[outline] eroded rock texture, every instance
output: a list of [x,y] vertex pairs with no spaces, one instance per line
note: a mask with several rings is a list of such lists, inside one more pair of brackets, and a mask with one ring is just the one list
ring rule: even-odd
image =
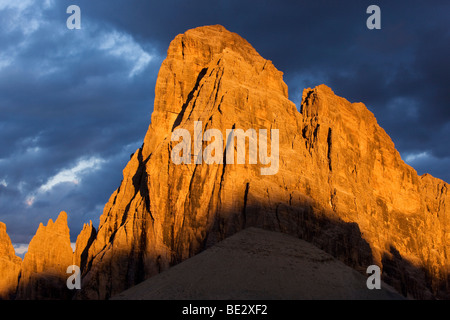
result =
[[8,300],[14,298],[19,278],[20,270],[22,259],[16,256],[14,248],[8,235],[6,232],[6,225],[0,221],[0,300]]
[[20,279],[17,294],[17,299],[67,299],[71,297],[73,293],[66,287],[66,280],[71,275],[66,273],[68,267],[73,264],[73,251],[71,247],[69,229],[67,223],[67,214],[62,211],[54,223],[51,218],[46,227],[41,223],[35,235],[32,239],[22,262]]
[[74,265],[78,266],[83,273],[87,265],[88,251],[96,235],[96,231],[92,224],[91,220],[89,224],[84,224],[82,230],[78,236],[76,242],[74,255],[73,260],[74,258]]
[[[150,125],[141,148],[136,151],[123,171],[123,181],[104,208],[97,234],[88,249],[83,276],[82,288],[77,298],[105,299],[199,252],[208,246],[246,227],[257,226],[289,233],[311,242],[363,273],[368,265],[375,263],[383,267],[383,278],[403,293],[417,298],[448,297],[449,273],[448,246],[450,239],[449,227],[448,184],[428,175],[418,176],[415,170],[404,163],[390,138],[378,124],[373,114],[361,103],[352,103],[334,94],[332,90],[324,85],[304,90],[300,113],[288,97],[288,89],[280,73],[269,60],[262,58],[248,42],[220,26],[207,26],[190,30],[174,39],[159,72],[155,92],[155,103]],[[173,164],[170,151],[179,142],[170,140],[174,129],[186,128],[194,137],[194,121],[202,121],[202,130],[219,129],[225,137],[226,129],[279,129],[279,171],[273,175],[261,175],[262,164],[194,164]]]

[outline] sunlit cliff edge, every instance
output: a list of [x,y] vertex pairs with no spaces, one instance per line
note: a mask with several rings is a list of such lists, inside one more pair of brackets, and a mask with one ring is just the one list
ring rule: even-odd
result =
[[[142,147],[135,151],[123,172],[123,180],[106,204],[97,230],[91,225],[85,225],[77,240],[76,251],[72,253],[66,214],[62,212],[57,220],[39,228],[23,260],[16,257],[4,225],[0,223],[0,271],[7,275],[0,282],[0,298],[33,299],[55,298],[106,299],[194,255],[243,229],[254,226],[290,234],[310,242],[363,274],[369,265],[376,264],[382,268],[383,280],[406,296],[422,299],[450,298],[450,263],[449,259],[450,221],[448,183],[428,175],[418,176],[415,170],[404,163],[389,136],[378,124],[373,114],[361,103],[351,103],[324,85],[304,90],[299,112],[288,96],[288,89],[281,72],[268,60],[262,58],[246,40],[219,25],[195,28],[177,36],[171,43],[158,75],[155,91],[154,111]],[[263,164],[173,164],[170,153],[176,142],[171,141],[171,133],[179,127],[193,132],[195,121],[202,121],[202,131],[213,128],[223,131],[234,128],[279,129],[279,169],[276,174],[263,176],[259,172]],[[74,293],[65,288],[67,266],[73,263],[80,265],[82,272],[82,289]]]

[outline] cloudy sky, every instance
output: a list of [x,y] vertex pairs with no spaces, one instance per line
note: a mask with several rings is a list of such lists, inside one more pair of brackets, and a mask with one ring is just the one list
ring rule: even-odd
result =
[[[298,105],[303,89],[325,83],[338,94],[353,102],[364,102],[393,140],[403,159],[421,174],[427,172],[450,183],[450,147],[450,52],[450,1],[256,1],[219,1],[69,0],[0,0],[0,221],[5,222],[14,244],[28,243],[40,223],[53,219],[63,210],[68,213],[73,242],[84,224],[92,220],[96,228],[104,205],[121,182],[123,169],[132,153],[141,146],[152,113],[156,76],[170,42],[177,34],[201,25],[220,24],[246,38],[264,58],[272,60],[277,68],[285,73],[291,100]],[[376,3],[381,9],[381,30],[370,30],[366,27],[367,7]],[[81,8],[81,30],[70,30],[66,27],[67,7],[74,4]]]

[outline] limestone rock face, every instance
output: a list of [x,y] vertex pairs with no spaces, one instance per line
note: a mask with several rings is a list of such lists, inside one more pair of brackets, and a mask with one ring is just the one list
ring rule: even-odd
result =
[[13,298],[15,294],[20,272],[20,270],[22,259],[16,256],[14,248],[8,235],[6,232],[6,225],[0,221],[0,290],[0,300],[5,300]]
[[92,220],[89,224],[84,224],[83,228],[77,238],[76,243],[74,255],[74,265],[80,266],[80,271],[83,272],[87,264],[88,250],[94,239],[96,235],[96,231],[92,224]]
[[21,275],[18,288],[17,299],[62,299],[69,298],[73,293],[66,287],[66,280],[71,275],[66,273],[68,267],[73,264],[73,252],[70,243],[70,235],[67,223],[67,214],[62,211],[55,222],[50,219],[46,227],[41,223],[35,235],[30,242],[27,252],[22,263]]
[[[281,73],[269,60],[263,59],[248,42],[220,26],[208,26],[189,30],[172,41],[156,82],[154,110],[149,128],[141,148],[136,151],[123,171],[123,181],[105,206],[95,240],[90,245],[79,298],[104,299],[166,269],[246,227],[255,226],[288,233],[309,241],[363,273],[370,264],[377,264],[383,268],[383,278],[405,294],[420,298],[448,295],[450,222],[448,184],[428,175],[419,177],[413,169],[404,163],[390,138],[378,124],[373,114],[361,103],[352,103],[334,94],[332,90],[324,85],[304,90],[300,113],[288,97],[288,90]],[[195,138],[195,123],[202,134],[209,129],[217,129],[225,137],[227,129],[255,129],[261,149],[261,129],[268,130],[268,151],[275,140],[269,130],[278,129],[279,151],[273,154],[279,163],[275,174],[262,175],[262,170],[274,164],[262,163],[260,156],[253,165],[247,153],[245,164],[231,163],[222,150],[216,148],[218,163],[194,162],[200,155],[193,145],[191,163],[174,164],[171,151],[180,141],[171,141],[174,130],[185,129]],[[202,151],[211,143],[203,141],[200,145]],[[245,144],[248,153],[250,141]]]
[[386,281],[395,284],[398,290],[418,298],[430,298],[434,293],[449,297],[449,262],[448,257],[450,240],[449,236],[450,222],[448,184],[427,174],[419,177],[414,169],[403,162],[392,141],[383,129],[379,127],[373,114],[361,103],[350,103],[344,99],[338,97],[327,87],[322,85],[314,89],[306,89],[303,94],[302,111],[304,118],[302,130],[306,147],[311,153],[312,167],[307,167],[310,171],[319,166],[322,170],[315,170],[315,176],[302,171],[301,176],[316,181],[309,195],[322,205],[337,213],[344,221],[356,222],[363,233],[363,238],[370,244],[375,263],[386,268],[383,275]]

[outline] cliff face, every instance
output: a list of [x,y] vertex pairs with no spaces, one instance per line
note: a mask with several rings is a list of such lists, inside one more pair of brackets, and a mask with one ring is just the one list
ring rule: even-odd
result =
[[[312,90],[308,89],[304,91],[302,106],[304,136],[306,148],[311,150],[312,171],[314,167],[322,168],[310,195],[323,206],[333,210],[345,221],[356,222],[363,233],[363,238],[370,244],[375,263],[384,267],[384,276],[386,281],[396,284],[399,291],[420,298],[432,297],[430,292],[448,294],[448,290],[450,226],[448,185],[443,181],[427,175],[419,177],[414,169],[404,163],[391,140],[384,130],[379,127],[374,116],[360,103],[350,103],[344,99],[335,96],[331,90],[323,85]],[[427,272],[419,272],[423,267]],[[306,172],[300,176],[308,177]]]
[[[189,30],[172,41],[159,73],[155,90],[154,112],[143,145],[133,155],[123,171],[123,181],[105,206],[97,232],[91,224],[85,226],[77,239],[75,254],[71,248],[66,214],[62,212],[54,224],[51,219],[46,227],[41,224],[22,263],[15,255],[4,225],[0,223],[0,270],[9,270],[0,281],[0,298],[10,298],[20,277],[17,293],[18,299],[53,298],[71,298],[73,294],[66,287],[67,267],[75,263],[82,269],[82,289],[76,292],[76,298],[104,299],[121,292],[245,228],[254,226],[290,234],[310,242],[364,274],[370,264],[382,266],[382,279],[404,294],[419,298],[450,298],[449,260],[450,222],[448,184],[429,175],[418,176],[415,170],[404,163],[388,135],[378,124],[373,114],[361,103],[352,103],[336,95],[326,85],[304,90],[300,110],[290,101],[282,73],[266,60],[244,39],[220,26],[208,26]],[[244,141],[245,155],[241,164],[239,139],[227,139],[227,130],[239,130],[253,138]],[[173,154],[180,155],[180,142],[192,144],[183,151],[184,162],[178,164]],[[229,156],[226,148],[233,140],[235,145],[228,150],[238,154]],[[267,131],[267,145],[263,138]]]
[[0,290],[0,300],[7,300],[13,298],[15,294],[22,260],[18,257],[15,254],[14,248],[9,237],[6,232],[6,225],[0,221]]
[[89,247],[90,247],[96,235],[96,231],[92,224],[91,220],[89,224],[84,224],[83,228],[77,238],[75,247],[74,258],[74,265],[79,266],[80,268],[80,272],[84,271],[86,267]]
[[70,243],[70,238],[69,229],[67,225],[67,214],[62,211],[55,222],[50,219],[46,227],[41,223],[35,235],[32,239],[22,262],[20,279],[17,292],[17,299],[62,299],[71,297],[72,293],[66,286],[66,280],[71,275],[66,273],[67,268],[73,264],[73,252]]
[[[372,263],[382,266],[384,280],[403,292],[419,298],[448,295],[449,275],[448,245],[450,240],[449,231],[448,184],[428,175],[419,177],[413,169],[404,163],[389,137],[362,103],[351,103],[337,96],[325,85],[304,90],[300,113],[288,97],[288,91],[281,74],[271,62],[261,57],[247,41],[219,26],[208,26],[187,31],[173,40],[158,75],[152,119],[142,147],[136,151],[123,171],[123,181],[104,208],[98,232],[88,250],[80,298],[107,298],[197,253],[207,247],[246,227],[257,226],[293,234],[311,242],[362,272]],[[261,158],[253,165],[248,154],[244,164],[230,163],[223,150],[217,148],[214,153],[215,164],[195,163],[200,154],[194,145],[191,163],[174,164],[171,151],[180,142],[172,141],[172,133],[178,129],[185,129],[195,138],[195,124],[200,132],[217,128],[225,138],[227,129],[254,129],[261,143],[260,129],[278,129],[279,153],[273,152],[272,164],[262,163]],[[262,175],[262,169],[272,166],[275,159],[280,159],[275,174]],[[213,143],[202,141],[200,151]],[[268,133],[269,145],[277,140]]]
[[46,227],[41,223],[35,235],[29,245],[23,261],[16,255],[10,239],[6,232],[6,225],[0,222],[0,271],[2,276],[0,280],[0,300],[14,299],[25,300],[39,299],[48,300],[71,299],[76,291],[67,289],[67,279],[74,274],[72,270],[67,274],[68,267],[72,265],[78,265],[82,272],[86,267],[88,250],[96,235],[96,231],[92,224],[85,224],[77,239],[75,252],[72,250],[66,212],[61,212],[55,222],[50,219]]

